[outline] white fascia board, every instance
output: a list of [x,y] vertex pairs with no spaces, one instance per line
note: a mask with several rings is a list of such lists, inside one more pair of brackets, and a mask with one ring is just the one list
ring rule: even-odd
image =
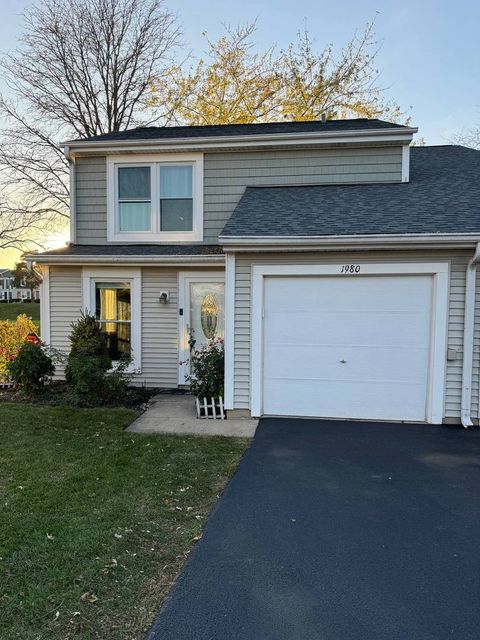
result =
[[234,147],[265,147],[282,145],[287,146],[301,144],[362,144],[385,143],[398,143],[409,144],[418,129],[413,127],[400,129],[356,130],[347,131],[269,134],[238,135],[209,137],[143,140],[124,140],[99,142],[87,141],[68,141],[61,144],[66,152],[70,155],[84,151],[107,153],[115,153],[133,151],[171,151]]
[[240,237],[228,236],[220,236],[219,241],[225,251],[232,250],[240,251],[279,249],[283,250],[294,247],[309,248],[324,248],[330,246],[340,247],[390,245],[399,244],[403,245],[408,244],[428,245],[433,244],[443,244],[448,245],[461,243],[468,247],[474,245],[480,241],[480,233],[452,234],[387,234],[349,235],[339,236],[335,235],[321,236],[244,236]]
[[132,265],[149,266],[153,265],[166,266],[180,266],[183,264],[190,266],[203,266],[225,264],[225,255],[205,256],[145,256],[139,255],[117,256],[100,255],[96,256],[46,256],[35,256],[35,262],[50,265],[58,264],[73,265],[93,265],[97,264]]
[[75,244],[76,240],[76,197],[75,174],[76,169],[75,166],[75,160],[67,155],[68,160],[69,164],[69,191],[70,195],[69,206],[70,213],[69,226],[69,231],[70,243]]

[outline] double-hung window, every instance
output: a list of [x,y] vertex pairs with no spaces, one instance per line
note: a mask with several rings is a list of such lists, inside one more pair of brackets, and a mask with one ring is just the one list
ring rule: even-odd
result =
[[108,165],[108,237],[109,241],[167,242],[198,241],[203,239],[203,154],[165,154],[161,156],[147,156],[109,157],[107,161]]

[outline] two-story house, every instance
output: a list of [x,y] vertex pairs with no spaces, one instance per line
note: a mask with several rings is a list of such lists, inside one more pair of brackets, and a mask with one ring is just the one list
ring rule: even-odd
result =
[[356,120],[134,129],[65,143],[65,152],[71,164],[71,244],[67,248],[34,256],[44,269],[41,324],[44,339],[66,353],[71,325],[85,309],[95,314],[107,333],[112,357],[131,354],[136,384],[173,388],[184,384],[188,366],[188,334],[193,330],[197,343],[225,335],[226,347],[225,399],[228,410],[258,415],[282,415],[427,422],[477,422],[479,417],[480,351],[480,287],[476,282],[476,263],[480,253],[480,152],[458,146],[410,147],[416,128],[376,120]]

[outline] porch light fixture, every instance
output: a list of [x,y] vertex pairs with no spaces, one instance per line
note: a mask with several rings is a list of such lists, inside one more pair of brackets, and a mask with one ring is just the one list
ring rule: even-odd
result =
[[169,300],[169,292],[167,291],[161,291],[159,297],[159,302],[162,304],[167,304],[167,303]]

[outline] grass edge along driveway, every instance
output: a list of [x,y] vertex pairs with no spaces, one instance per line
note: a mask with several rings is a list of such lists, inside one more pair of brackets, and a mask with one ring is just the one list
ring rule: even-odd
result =
[[151,623],[185,558],[200,535],[207,515],[247,446],[247,441],[228,438],[205,438],[130,434],[123,430],[137,414],[128,409],[81,409],[24,405],[0,404],[0,629],[0,638],[32,640],[109,638],[123,640],[140,638]]

